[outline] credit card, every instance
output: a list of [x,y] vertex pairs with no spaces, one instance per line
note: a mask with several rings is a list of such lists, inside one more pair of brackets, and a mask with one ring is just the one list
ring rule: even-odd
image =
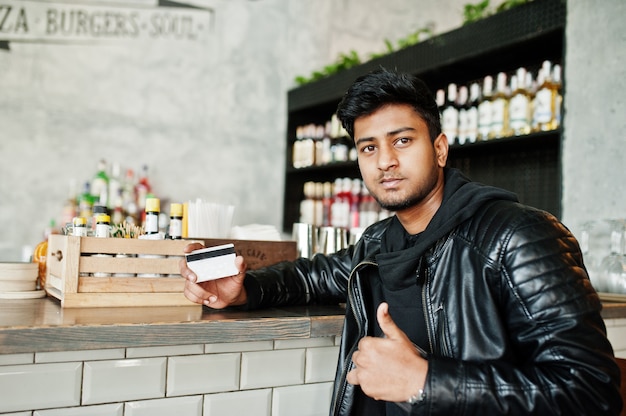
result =
[[186,259],[188,267],[197,275],[197,282],[204,282],[238,274],[238,270],[235,265],[236,253],[234,247],[234,243],[194,250],[190,253],[186,254]]

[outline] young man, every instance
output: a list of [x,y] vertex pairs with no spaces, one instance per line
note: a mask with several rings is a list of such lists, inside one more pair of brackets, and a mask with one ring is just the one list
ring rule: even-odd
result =
[[417,78],[382,69],[357,79],[338,106],[338,117],[355,142],[362,179],[379,204],[397,215],[370,226],[354,246],[335,254],[281,263],[264,269],[246,272],[242,257],[236,259],[239,275],[198,285],[195,276],[182,260],[180,273],[187,278],[185,295],[191,300],[216,309],[238,304],[254,308],[282,305],[348,302],[330,415],[481,415],[619,414],[622,405],[619,393],[619,373],[600,313],[601,304],[588,279],[578,244],[569,231],[551,214],[519,204],[513,193],[469,181],[457,170],[446,168],[448,141],[441,132],[438,108],[426,86]]

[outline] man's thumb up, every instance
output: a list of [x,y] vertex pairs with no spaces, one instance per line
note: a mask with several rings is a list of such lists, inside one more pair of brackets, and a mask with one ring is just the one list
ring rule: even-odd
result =
[[389,307],[386,302],[382,302],[378,307],[377,312],[377,319],[380,327],[384,334],[386,338],[397,340],[403,340],[407,338],[406,334],[396,325],[389,313]]

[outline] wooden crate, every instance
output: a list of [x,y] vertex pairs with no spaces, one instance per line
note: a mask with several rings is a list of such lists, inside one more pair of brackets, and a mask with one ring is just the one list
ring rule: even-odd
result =
[[[51,296],[60,300],[62,307],[173,306],[195,305],[183,296],[184,280],[179,274],[179,262],[183,254],[183,248],[193,240],[149,240],[114,238],[81,237],[58,235],[50,235],[48,241],[47,264],[45,290]],[[290,241],[273,242],[265,241],[203,239],[193,239],[204,243],[207,247],[233,242],[236,253],[243,256],[249,269],[255,269],[276,263],[283,260],[294,260],[297,256],[296,242]],[[131,274],[136,276],[119,278],[120,274]],[[155,275],[163,277],[138,277]],[[101,254],[109,256],[95,256]],[[128,257],[117,256],[122,254]]]

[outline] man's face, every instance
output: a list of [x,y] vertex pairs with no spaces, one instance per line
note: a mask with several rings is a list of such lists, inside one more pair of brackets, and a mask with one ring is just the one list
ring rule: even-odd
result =
[[431,197],[439,180],[443,180],[441,168],[445,166],[447,155],[447,139],[441,134],[432,145],[426,122],[416,113],[410,105],[402,104],[392,104],[382,107],[370,115],[355,119],[354,136],[360,170],[365,184],[369,191],[382,207],[391,211],[399,212],[418,205]]

